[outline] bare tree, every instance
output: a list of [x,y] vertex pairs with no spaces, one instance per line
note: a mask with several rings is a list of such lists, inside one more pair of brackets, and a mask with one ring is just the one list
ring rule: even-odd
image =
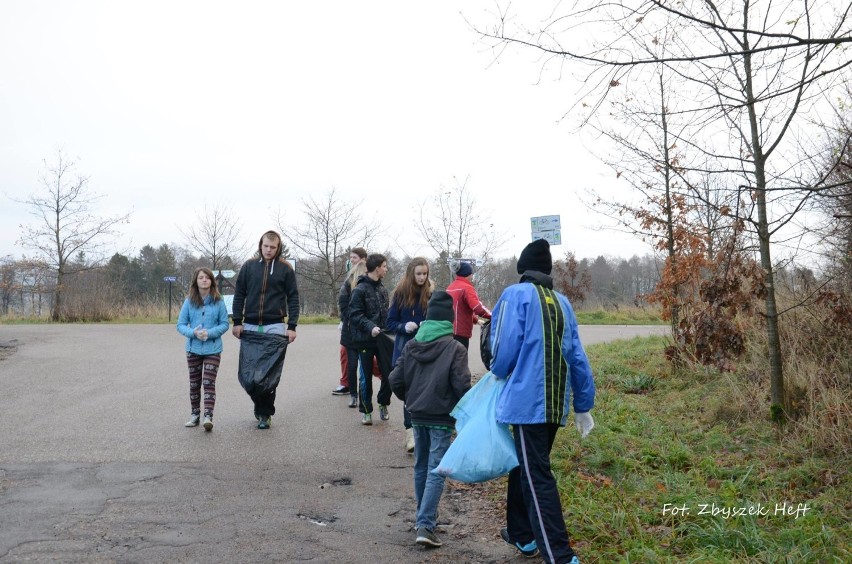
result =
[[[37,219],[33,225],[21,225],[21,235],[18,242],[22,247],[34,249],[56,277],[51,310],[51,320],[58,321],[63,318],[62,299],[65,277],[98,266],[103,259],[102,253],[109,241],[107,236],[115,233],[117,226],[128,221],[129,214],[104,218],[95,213],[94,204],[100,197],[89,190],[89,178],[74,174],[75,162],[58,150],[55,164],[49,165],[44,161],[46,171],[41,174],[41,190],[34,193],[21,202],[29,206],[29,212]],[[84,263],[72,259],[79,257],[87,257]]]
[[378,218],[367,219],[363,215],[360,202],[351,202],[340,199],[335,188],[331,188],[320,200],[310,197],[303,200],[305,222],[290,228],[279,211],[277,221],[278,227],[286,241],[292,245],[297,259],[315,259],[298,262],[298,276],[323,288],[328,300],[331,315],[337,316],[337,295],[345,273],[346,255],[352,248],[360,246],[369,248],[374,239],[382,234],[384,228]]
[[[819,169],[815,176],[819,179],[825,176],[827,188],[821,195],[817,208],[823,219],[816,229],[826,243],[827,273],[833,277],[833,285],[842,291],[852,292],[852,108],[846,103],[840,103],[836,109],[835,123],[826,129],[827,143],[821,158],[814,161]],[[844,96],[848,100],[852,95],[852,87]]]
[[0,314],[5,315],[9,314],[11,305],[15,296],[18,276],[19,275],[17,265],[12,256],[8,255],[0,258]]
[[[450,258],[474,258],[479,260],[481,265],[480,276],[488,274],[487,263],[492,260],[496,251],[502,246],[504,239],[498,236],[488,211],[480,205],[468,187],[468,177],[461,183],[454,177],[454,185],[449,188],[443,188],[418,206],[421,229],[429,245],[437,255],[439,264],[443,266]],[[444,281],[445,269],[440,269],[435,275],[438,286],[445,286]]]
[[591,289],[591,277],[587,268],[581,268],[580,262],[576,260],[575,254],[570,251],[566,251],[564,260],[558,260],[553,263],[554,279],[554,284],[558,290],[562,293],[577,307],[585,302],[588,294]]
[[211,269],[218,270],[222,268],[223,259],[228,258],[240,260],[247,254],[249,248],[243,235],[241,226],[230,208],[221,204],[212,207],[204,206],[203,211],[199,211],[196,215],[196,221],[188,226],[179,228],[189,247],[211,261]]
[[[773,250],[803,235],[793,231],[795,215],[812,204],[813,198],[827,187],[826,183],[805,181],[807,163],[817,152],[810,126],[824,109],[833,91],[849,78],[845,71],[852,63],[844,49],[852,40],[850,3],[827,4],[814,7],[809,3],[752,2],[748,0],[724,0],[720,2],[670,3],[660,0],[619,1],[601,4],[590,0],[582,0],[563,7],[571,13],[560,12],[562,5],[537,30],[524,29],[504,12],[495,27],[480,32],[501,52],[509,45],[525,45],[545,54],[546,64],[570,62],[588,65],[578,105],[594,113],[612,93],[649,80],[646,69],[664,68],[684,84],[679,91],[681,122],[691,124],[672,140],[705,156],[712,166],[708,171],[722,177],[732,203],[727,212],[750,228],[765,276],[764,315],[766,319],[772,417],[783,422],[791,404],[785,392],[778,307],[775,293]],[[665,39],[666,53],[656,53],[635,55],[638,46],[654,45]],[[676,34],[663,34],[674,21]],[[581,26],[583,34],[570,32]],[[588,44],[578,44],[586,38],[592,38]]]

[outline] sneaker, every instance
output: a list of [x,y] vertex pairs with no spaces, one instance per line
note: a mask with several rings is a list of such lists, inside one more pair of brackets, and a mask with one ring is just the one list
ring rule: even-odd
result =
[[353,408],[357,407],[357,405],[358,401],[356,396],[350,396],[350,399],[348,405],[349,408]]
[[199,425],[200,419],[200,414],[195,414],[193,413],[185,424],[185,427],[194,427]]
[[406,429],[406,435],[405,448],[407,453],[413,454],[415,446],[414,434],[412,428]]
[[389,416],[388,407],[389,406],[380,404],[379,407],[380,420],[386,421],[389,420]]
[[[523,545],[519,542],[510,539],[507,528],[501,528],[500,533],[503,540],[518,550],[524,557],[531,558],[538,556],[539,552],[535,540]],[[572,564],[574,564],[572,560]]]
[[210,432],[213,428],[212,415],[205,415],[203,422],[203,426],[205,430],[205,431]]
[[257,425],[257,429],[269,429],[271,425],[271,416],[261,415],[259,418],[259,422]]
[[576,554],[568,564],[580,564],[580,562]]
[[363,413],[362,416],[361,424],[364,425],[372,425],[372,418],[370,413]]
[[349,393],[349,388],[345,386],[340,385],[332,391],[332,395],[348,395]]
[[424,527],[419,527],[417,531],[416,543],[420,545],[435,547],[439,547],[442,546],[442,543],[433,531],[429,530]]

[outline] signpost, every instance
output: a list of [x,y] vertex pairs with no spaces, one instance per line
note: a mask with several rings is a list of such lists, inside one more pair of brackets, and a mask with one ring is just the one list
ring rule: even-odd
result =
[[561,224],[560,215],[550,215],[546,216],[531,217],[531,230],[532,240],[545,239],[551,245],[561,245]]
[[166,276],[162,278],[164,282],[168,282],[169,286],[169,296],[168,317],[170,323],[171,321],[172,297],[172,284],[176,281],[177,277],[175,276]]

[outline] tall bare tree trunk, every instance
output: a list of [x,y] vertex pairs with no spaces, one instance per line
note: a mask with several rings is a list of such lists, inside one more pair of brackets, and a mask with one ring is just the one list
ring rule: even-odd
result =
[[[51,320],[57,322],[61,320],[62,316],[62,295],[65,272],[65,257],[62,239],[60,235],[62,227],[61,222],[61,207],[58,201],[53,211],[55,213],[54,234],[54,241],[56,252],[55,256],[57,257],[56,287],[54,292],[51,310]],[[57,181],[56,185],[57,195],[61,190],[61,176],[57,174]]]
[[[660,86],[661,122],[663,141],[664,175],[665,190],[667,239],[667,249],[671,272],[676,272],[676,254],[673,223],[673,214],[671,198],[671,178],[667,114],[663,76],[662,71],[659,76]],[[671,325],[672,339],[676,341],[679,322],[680,309],[679,305],[680,289],[679,285],[676,281],[671,290],[674,297],[671,303]]]
[[783,423],[786,417],[787,406],[783,374],[783,363],[781,352],[778,314],[776,300],[773,268],[770,249],[770,239],[766,197],[766,185],[765,167],[766,161],[760,136],[756,111],[752,77],[752,58],[748,45],[748,36],[745,37],[746,52],[744,56],[746,95],[750,129],[751,145],[754,163],[756,205],[758,214],[757,230],[761,265],[765,272],[765,297],[768,355],[770,367],[770,380],[771,418],[777,423]]
[[51,311],[51,320],[55,322],[61,321],[62,315],[62,293],[65,273],[61,267],[57,272],[56,287],[53,296]]

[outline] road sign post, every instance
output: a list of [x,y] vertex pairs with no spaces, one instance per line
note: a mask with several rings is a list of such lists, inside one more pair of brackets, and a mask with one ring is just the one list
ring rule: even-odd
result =
[[172,285],[176,280],[176,276],[165,276],[162,281],[168,282],[169,286],[169,296],[168,315],[168,319],[171,323],[172,299]]

